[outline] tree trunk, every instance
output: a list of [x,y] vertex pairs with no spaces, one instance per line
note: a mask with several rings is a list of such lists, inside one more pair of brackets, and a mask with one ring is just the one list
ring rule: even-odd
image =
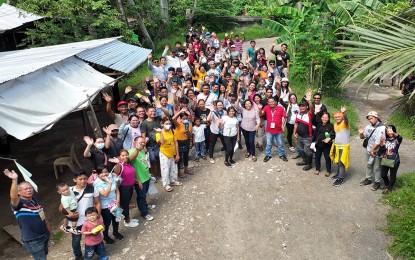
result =
[[162,20],[164,24],[168,24],[169,20],[168,4],[168,0],[159,0],[160,6],[161,16],[163,17]]
[[296,8],[300,11],[302,11],[302,1],[298,1],[296,4]]
[[194,19],[195,9],[196,9],[198,4],[198,0],[194,0],[193,8],[191,9],[186,9],[186,14],[187,26],[189,26],[193,25]]
[[120,13],[122,17],[122,19],[123,19],[127,26],[128,29],[129,26],[128,19],[126,15],[122,1],[123,0],[117,0],[116,3]]
[[[149,44],[153,51],[154,49],[155,51],[155,47],[153,42],[150,36],[144,23],[140,13],[138,12],[140,11],[136,11],[136,12],[134,15],[137,21],[141,31],[144,37],[146,42]],[[128,3],[133,6],[135,5],[135,4],[134,0],[128,0]]]

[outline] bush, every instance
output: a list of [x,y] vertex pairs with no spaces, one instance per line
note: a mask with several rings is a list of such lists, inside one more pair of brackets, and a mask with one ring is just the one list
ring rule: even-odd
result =
[[382,200],[382,202],[392,207],[387,216],[387,225],[383,230],[393,237],[393,243],[388,247],[388,251],[395,256],[405,259],[415,259],[415,172],[410,172],[399,177],[396,184],[397,190],[386,195]]

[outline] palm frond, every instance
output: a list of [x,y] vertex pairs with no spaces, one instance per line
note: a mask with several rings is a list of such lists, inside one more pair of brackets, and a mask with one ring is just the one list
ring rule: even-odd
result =
[[342,28],[345,31],[359,37],[359,41],[345,40],[340,40],[342,47],[337,48],[342,50],[343,55],[351,57],[352,66],[341,84],[343,86],[362,75],[367,74],[362,80],[366,83],[372,83],[378,78],[382,78],[389,75],[394,76],[400,74],[405,78],[415,67],[415,30],[415,24],[409,21],[396,17],[392,17],[383,21],[379,19],[379,21],[376,26],[371,26],[363,27],[352,25]]
[[276,34],[283,34],[290,33],[290,31],[287,27],[280,23],[279,22],[268,19],[262,19],[262,23],[266,26],[273,32]]
[[281,6],[283,7],[279,7],[271,8],[271,13],[273,13],[275,15],[283,15],[290,16],[294,18],[300,17],[303,16],[303,13],[296,8],[295,8],[288,6]]

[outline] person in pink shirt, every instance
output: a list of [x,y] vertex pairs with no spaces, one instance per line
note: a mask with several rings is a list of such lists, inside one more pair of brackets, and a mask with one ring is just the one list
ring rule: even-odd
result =
[[98,210],[94,207],[90,207],[85,210],[85,215],[87,219],[82,226],[81,233],[86,236],[84,240],[85,244],[85,254],[84,259],[87,260],[92,259],[95,251],[98,255],[98,260],[105,260],[110,259],[106,255],[105,248],[101,231],[105,228],[102,220],[98,216]]
[[288,161],[288,160],[285,154],[282,137],[285,130],[286,114],[285,110],[282,106],[278,106],[276,100],[271,97],[268,100],[268,104],[263,109],[261,115],[265,115],[267,122],[265,131],[266,133],[266,155],[263,162],[268,162],[271,158],[271,150],[274,142],[276,141],[278,146],[278,153],[280,158],[284,161]]

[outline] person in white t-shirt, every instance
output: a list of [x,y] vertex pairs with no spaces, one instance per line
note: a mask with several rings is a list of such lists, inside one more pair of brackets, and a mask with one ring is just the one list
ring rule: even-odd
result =
[[220,126],[218,127],[223,129],[223,133],[225,144],[225,165],[229,167],[236,163],[233,159],[234,152],[234,148],[236,144],[239,140],[239,122],[236,116],[236,109],[233,107],[229,107],[227,111],[227,115],[223,116],[222,121],[219,125]]
[[200,157],[205,160],[206,160],[205,151],[205,136],[204,132],[206,127],[206,124],[201,124],[201,119],[199,118],[195,118],[194,123],[194,125],[192,129],[193,138],[193,142],[195,145],[195,161],[198,162]]

